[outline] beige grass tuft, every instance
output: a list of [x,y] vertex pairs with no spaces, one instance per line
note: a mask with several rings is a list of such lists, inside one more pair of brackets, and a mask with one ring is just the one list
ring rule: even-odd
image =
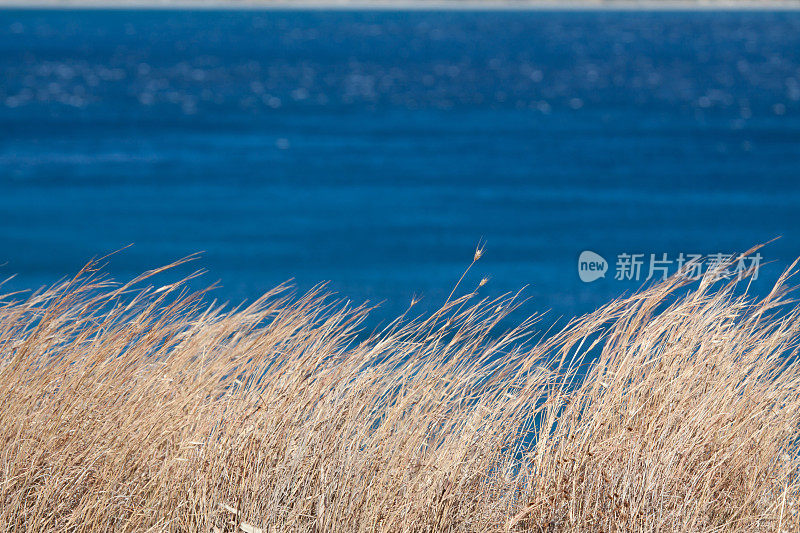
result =
[[533,318],[510,332],[497,331],[501,322],[518,304],[514,296],[482,301],[476,290],[462,297],[451,296],[444,308],[425,318],[396,321],[366,340],[356,335],[369,310],[334,301],[319,288],[297,298],[281,286],[250,305],[228,310],[177,283],[156,289],[147,285],[155,270],[121,286],[110,282],[91,264],[73,279],[26,297],[9,294],[0,306],[0,531],[189,531],[216,532],[329,531],[798,531],[800,369],[796,360],[800,322],[784,288],[788,273],[764,300],[740,295],[733,286],[703,280],[687,293],[679,277],[607,306],[538,341],[532,338]]

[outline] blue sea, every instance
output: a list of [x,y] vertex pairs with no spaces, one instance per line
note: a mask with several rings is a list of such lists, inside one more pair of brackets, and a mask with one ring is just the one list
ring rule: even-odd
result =
[[[680,254],[732,254],[780,236],[764,250],[756,291],[763,291],[800,252],[800,12],[356,11],[0,10],[0,278],[18,274],[4,289],[35,288],[75,272],[86,260],[134,244],[110,259],[108,270],[120,280],[195,252],[204,252],[192,268],[207,269],[203,283],[222,282],[215,297],[239,303],[291,278],[301,291],[327,279],[331,290],[355,302],[383,302],[375,321],[402,312],[416,293],[428,309],[444,301],[481,242],[486,252],[464,282],[467,291],[483,276],[492,276],[482,293],[491,297],[525,287],[526,310],[571,318],[644,284],[655,259],[675,270]],[[606,275],[587,283],[578,276],[578,257],[588,249],[606,260]],[[641,257],[641,274],[629,277],[621,270],[628,257]]]

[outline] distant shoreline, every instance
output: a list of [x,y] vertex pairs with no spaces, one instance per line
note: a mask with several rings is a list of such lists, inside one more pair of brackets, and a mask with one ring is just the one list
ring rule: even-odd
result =
[[350,0],[0,0],[0,8],[53,9],[201,9],[330,10],[450,10],[454,11],[481,10],[566,10],[685,11],[744,10],[759,11],[780,10],[791,11],[800,10],[800,0],[579,0]]

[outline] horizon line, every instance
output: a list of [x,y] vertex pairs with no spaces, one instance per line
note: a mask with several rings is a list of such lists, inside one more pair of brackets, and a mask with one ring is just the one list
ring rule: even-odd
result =
[[344,11],[350,10],[399,11],[706,11],[800,11],[800,0],[547,0],[116,0],[0,0],[0,10],[6,9],[55,10],[63,9],[100,10],[245,10],[262,11],[319,10]]

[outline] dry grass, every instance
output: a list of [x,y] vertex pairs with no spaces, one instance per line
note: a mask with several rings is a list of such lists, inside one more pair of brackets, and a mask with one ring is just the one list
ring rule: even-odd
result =
[[450,300],[435,314],[414,320],[403,317],[366,341],[355,335],[368,310],[333,301],[319,289],[295,298],[281,286],[249,306],[226,311],[177,283],[157,290],[147,285],[151,272],[123,286],[109,282],[91,265],[72,280],[29,296],[4,296],[0,311],[0,524],[2,531],[636,531],[798,531],[800,368],[795,360],[800,324],[783,288],[789,275],[762,301],[741,296],[730,286],[705,280],[684,295],[679,277],[601,309],[540,340],[531,340],[531,320],[510,332],[496,332],[499,322],[517,305],[514,297],[483,301],[476,291]]

